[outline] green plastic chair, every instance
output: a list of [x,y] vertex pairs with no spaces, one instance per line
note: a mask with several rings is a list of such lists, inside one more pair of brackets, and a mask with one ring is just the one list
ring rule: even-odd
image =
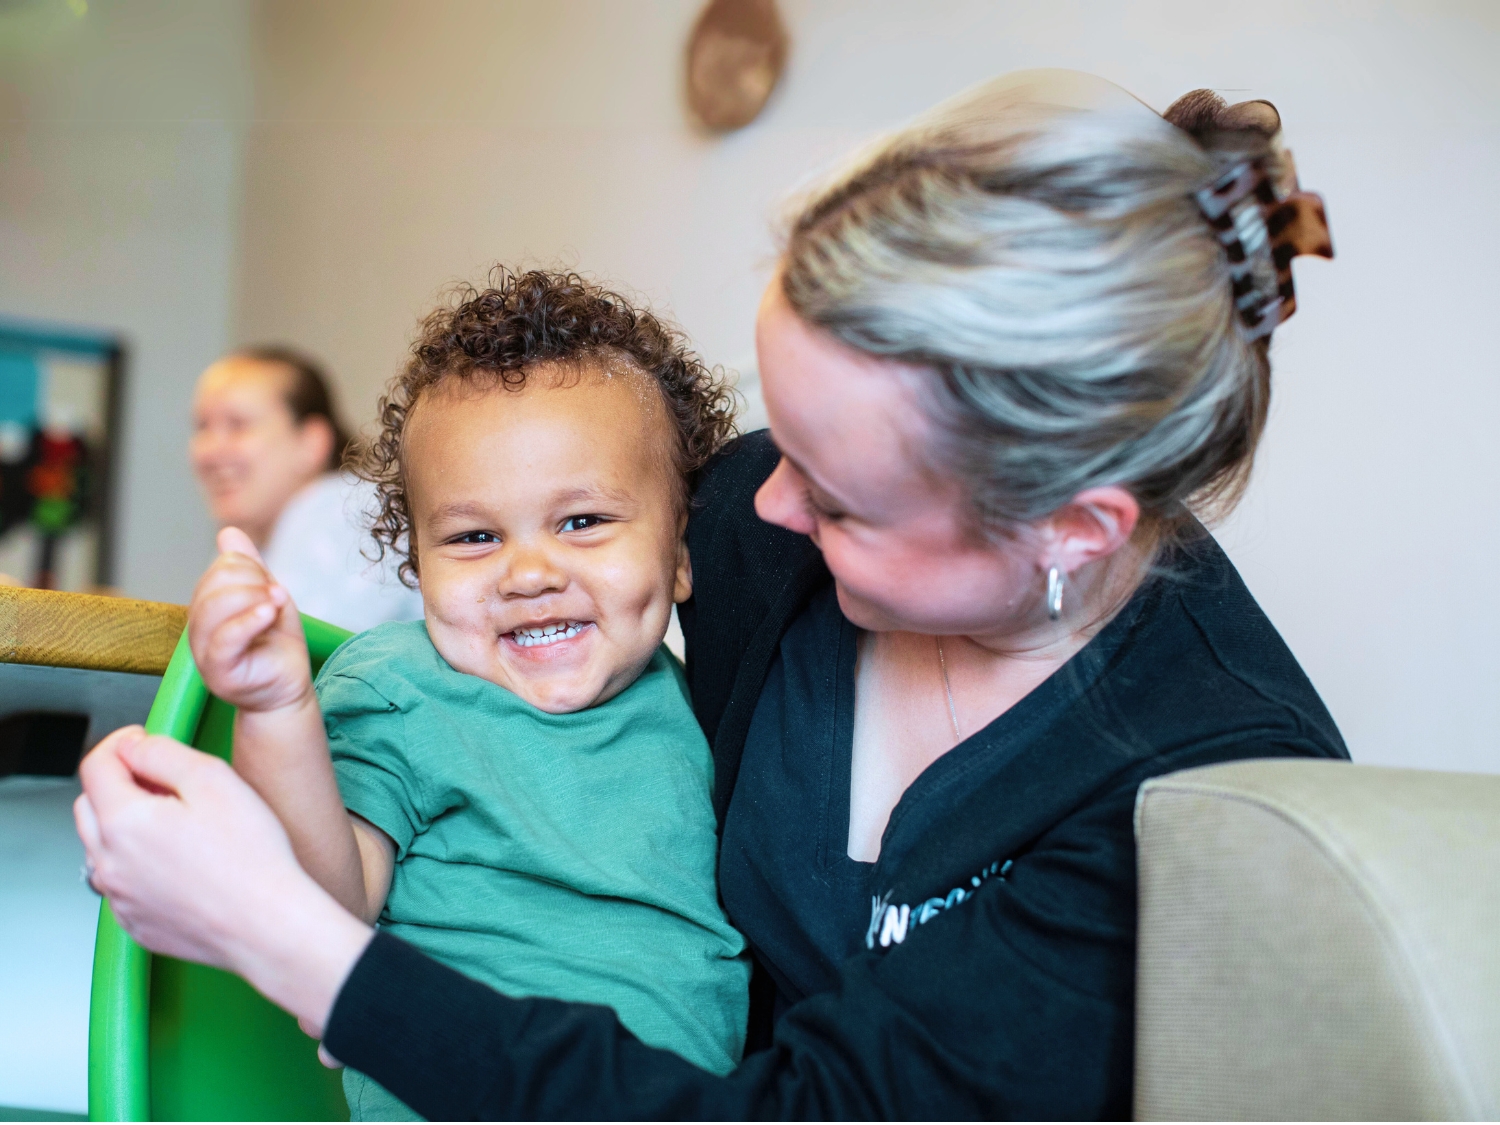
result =
[[[150,953],[134,942],[117,923],[107,903],[101,903],[93,968],[88,1051],[89,1118],[95,1121],[271,1120],[348,1120],[339,1072],[326,1069],[316,1059],[316,1044],[286,1015],[234,974]],[[177,643],[145,725],[148,732],[167,735],[227,760],[231,757],[234,708],[209,694],[196,668],[184,633]],[[306,616],[302,617],[314,673],[351,633]]]

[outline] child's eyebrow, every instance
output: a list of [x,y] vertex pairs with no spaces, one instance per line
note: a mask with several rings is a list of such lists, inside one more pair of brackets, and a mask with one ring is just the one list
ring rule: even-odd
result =
[[[561,491],[549,497],[549,505],[555,508],[570,507],[576,505],[633,506],[637,499],[631,494],[622,490],[599,486],[582,486]],[[448,522],[485,521],[493,516],[493,510],[483,503],[472,501],[455,501],[439,505],[433,511],[430,518],[433,522]]]
[[436,521],[482,519],[488,514],[488,509],[483,505],[475,502],[461,501],[439,505],[434,511],[431,518]]
[[555,505],[569,505],[581,503],[600,503],[620,505],[633,505],[636,499],[632,494],[612,488],[596,486],[585,486],[561,491],[552,498]]

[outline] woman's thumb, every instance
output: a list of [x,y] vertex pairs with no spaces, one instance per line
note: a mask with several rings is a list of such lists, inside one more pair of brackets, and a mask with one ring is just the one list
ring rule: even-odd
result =
[[126,749],[144,737],[144,733],[139,726],[127,726],[109,734],[83,758],[79,770],[80,779],[95,811],[107,817],[113,810],[138,796],[138,787],[132,778],[130,768],[123,756]]
[[120,758],[130,770],[137,785],[146,791],[164,795],[185,795],[203,775],[205,766],[218,760],[166,736],[148,735],[134,742],[121,746],[118,752]]

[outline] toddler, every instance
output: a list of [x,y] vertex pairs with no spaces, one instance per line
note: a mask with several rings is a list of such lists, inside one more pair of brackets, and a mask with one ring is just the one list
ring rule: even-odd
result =
[[[403,574],[419,581],[426,621],[383,624],[344,643],[312,683],[299,615],[243,533],[229,528],[193,600],[189,630],[194,657],[211,691],[235,705],[234,767],[279,814],[303,867],[353,912],[500,991],[609,1005],[637,1037],[721,1074],[738,1063],[747,1017],[749,971],[743,943],[718,906],[711,753],[690,709],[681,668],[661,644],[673,605],[692,592],[685,538],[689,477],[732,431],[731,392],[658,320],[570,274],[497,272],[494,287],[432,314],[380,409],[380,433],[360,454],[358,469],[380,489],[376,542],[404,557]],[[415,1118],[405,1105],[365,1076],[345,1070],[345,1089],[354,1119]]]

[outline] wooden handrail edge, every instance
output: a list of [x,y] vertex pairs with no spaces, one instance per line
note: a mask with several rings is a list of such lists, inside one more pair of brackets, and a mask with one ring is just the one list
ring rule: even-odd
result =
[[0,662],[160,675],[164,672],[188,619],[186,606],[116,597],[0,586]]

